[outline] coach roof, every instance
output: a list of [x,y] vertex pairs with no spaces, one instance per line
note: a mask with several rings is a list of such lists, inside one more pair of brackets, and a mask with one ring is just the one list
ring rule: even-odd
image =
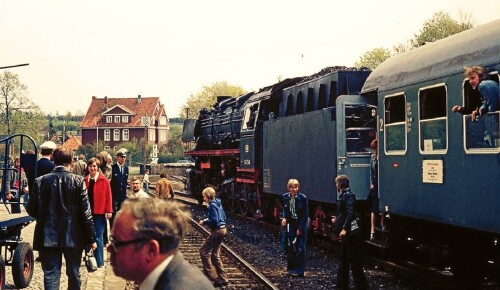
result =
[[449,75],[463,72],[464,66],[481,65],[485,67],[496,65],[500,63],[500,20],[498,20],[476,27],[435,42],[429,43],[409,51],[392,57],[381,64],[373,71],[366,81],[362,90],[362,95],[376,91],[388,91],[396,88],[421,82],[440,78]]

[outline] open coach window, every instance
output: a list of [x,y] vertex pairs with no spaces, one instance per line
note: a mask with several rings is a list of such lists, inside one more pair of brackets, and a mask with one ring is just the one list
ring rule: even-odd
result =
[[[464,128],[464,144],[466,152],[473,153],[496,153],[500,152],[500,125],[499,121],[500,117],[500,111],[496,111],[494,112],[489,112],[476,120],[472,120],[471,115],[467,114],[463,116]],[[469,82],[465,79],[463,87],[464,106],[474,108],[481,106],[481,101],[480,96],[476,90],[473,90]],[[490,79],[499,83],[499,76],[498,72],[490,74]]]
[[385,150],[386,154],[404,154],[406,150],[406,125],[405,118],[406,114],[405,105],[406,103],[404,94],[397,94],[385,97],[384,102],[384,126]]
[[345,107],[346,151],[348,155],[369,155],[371,152],[370,145],[376,136],[376,107],[364,104],[362,105],[349,105]]
[[445,85],[438,85],[432,87],[424,88],[419,91],[419,119],[420,141],[420,151],[425,154],[445,154],[447,147],[447,104],[446,99],[447,93]]

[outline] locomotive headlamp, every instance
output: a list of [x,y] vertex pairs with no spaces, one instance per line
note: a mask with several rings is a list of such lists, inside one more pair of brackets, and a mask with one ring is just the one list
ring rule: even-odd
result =
[[377,113],[376,108],[372,108],[371,112],[371,116],[374,117],[375,117]]

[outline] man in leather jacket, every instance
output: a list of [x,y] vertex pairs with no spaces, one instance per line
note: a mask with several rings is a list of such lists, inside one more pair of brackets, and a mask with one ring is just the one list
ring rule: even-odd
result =
[[349,271],[351,271],[355,288],[358,289],[368,289],[368,284],[362,266],[362,259],[360,251],[360,239],[359,235],[351,235],[351,223],[355,218],[355,205],[356,199],[355,194],[351,192],[349,178],[345,175],[340,175],[335,178],[336,189],[339,193],[337,207],[337,215],[332,218],[333,226],[333,230],[339,237],[341,242],[340,261],[337,273],[337,281],[333,288],[338,289],[349,289]]
[[94,250],[97,246],[91,209],[83,177],[71,173],[72,151],[64,147],[54,149],[53,158],[56,166],[52,172],[35,179],[33,192],[31,190],[27,210],[28,214],[36,219],[33,247],[40,252],[42,268],[44,272],[44,289],[59,289],[62,259],[63,254],[66,262],[66,272],[68,276],[68,289],[80,289],[80,264],[84,247],[90,245]]

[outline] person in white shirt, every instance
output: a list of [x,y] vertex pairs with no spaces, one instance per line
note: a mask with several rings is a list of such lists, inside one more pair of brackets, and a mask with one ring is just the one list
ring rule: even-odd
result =
[[149,186],[150,182],[149,177],[149,169],[147,169],[146,168],[145,173],[143,177],[143,183],[144,191],[149,194]]
[[132,192],[127,194],[127,198],[149,198],[149,195],[143,191],[141,187],[142,183],[139,177],[134,177],[131,182],[131,186]]

